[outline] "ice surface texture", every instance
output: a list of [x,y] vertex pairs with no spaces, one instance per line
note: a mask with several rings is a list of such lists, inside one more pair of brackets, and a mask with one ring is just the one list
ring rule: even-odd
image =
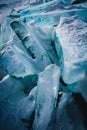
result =
[[35,115],[34,126],[34,130],[45,130],[50,129],[50,124],[52,127],[52,123],[54,119],[53,119],[55,115],[54,115],[56,107],[57,102],[57,98],[59,89],[60,71],[60,68],[54,65],[49,65],[44,71],[39,74],[38,86],[37,91],[36,106]]
[[[20,0],[15,0],[18,2],[16,8],[15,5],[16,5],[15,1],[7,0],[4,5],[4,0],[0,2],[0,15],[2,19],[10,12],[9,16],[2,22],[3,20],[0,21],[0,130],[87,130],[87,67],[87,3],[82,3],[87,0],[42,0],[22,0],[20,4],[24,3],[22,7],[18,7]],[[7,7],[15,7],[14,9],[8,11]],[[27,10],[23,8],[28,7]],[[13,6],[11,3],[13,2]]]
[[65,18],[61,18],[60,22],[57,28],[56,29],[56,39],[55,37],[56,43],[56,47],[58,54],[60,58],[60,63],[62,71],[62,76],[65,83],[71,84],[84,78],[85,72],[87,68],[87,23],[86,23],[80,19],[74,16],[74,17]]

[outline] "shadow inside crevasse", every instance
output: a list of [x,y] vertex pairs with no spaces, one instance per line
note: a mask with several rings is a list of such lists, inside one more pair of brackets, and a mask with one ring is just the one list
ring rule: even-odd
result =
[[82,0],[84,1],[80,0],[76,0],[71,4],[73,5],[83,3],[87,2],[87,0]]
[[77,105],[81,112],[84,117],[84,125],[86,129],[87,127],[87,104],[82,96],[78,93],[73,93],[73,96],[75,100]]

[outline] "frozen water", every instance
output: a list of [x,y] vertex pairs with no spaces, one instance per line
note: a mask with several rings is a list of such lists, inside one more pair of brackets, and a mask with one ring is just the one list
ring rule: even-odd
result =
[[38,84],[37,91],[36,106],[35,113],[35,117],[33,129],[36,130],[45,130],[49,129],[50,130],[50,126],[52,126],[52,124],[51,124],[53,121],[55,117],[54,116],[57,100],[59,88],[60,71],[60,68],[55,65],[49,65],[44,71],[39,74]]
[[26,130],[21,122],[22,121],[18,122],[17,121],[18,116],[17,111],[18,107],[17,106],[20,100],[22,100],[22,98],[26,97],[26,94],[24,92],[24,86],[21,82],[16,79],[11,78],[8,74],[1,82],[0,80],[0,117],[1,115],[0,122],[0,129],[6,130],[5,129],[11,130],[10,129],[16,130],[14,129],[17,128],[17,130],[18,130],[17,126],[19,125],[19,128],[21,128],[21,130]]
[[23,0],[0,0],[0,130],[87,130],[87,74],[84,73],[87,71],[87,0]]
[[[27,51],[29,56],[32,61],[32,63],[34,63],[36,69],[37,66],[37,69],[39,72],[43,70],[44,70],[44,69],[47,65],[51,64],[51,61],[48,55],[44,49],[41,45],[40,42],[36,36],[35,33],[36,28],[31,27],[33,26],[28,26],[24,25],[24,23],[19,21],[15,21],[11,23],[11,26],[19,38],[22,42],[24,46]],[[44,37],[44,34],[43,35]]]
[[[29,60],[28,56],[22,51],[14,45],[6,44],[1,47],[0,58],[0,66],[2,66],[2,68],[6,70],[9,74],[16,77],[20,77],[24,78],[25,76],[34,74],[35,72],[30,63]],[[25,63],[27,64],[24,64]],[[29,69],[30,68],[32,69]]]
[[[19,129],[23,130],[27,130],[26,126],[27,124],[29,128],[31,128],[33,124],[33,119],[32,119],[34,114],[35,108],[35,102],[37,87],[33,88],[29,95],[27,95],[24,93],[25,87],[19,80],[13,78],[8,75],[1,81],[0,82],[0,116],[1,114],[0,123],[0,129],[6,130],[5,129],[7,128],[8,130],[12,129],[15,130],[15,129],[19,130]],[[6,125],[6,126],[4,125],[5,123]],[[24,121],[24,125],[23,123]]]
[[37,69],[35,68],[31,65],[32,63],[31,59],[29,59],[28,54],[23,51],[19,47],[15,45],[15,42],[17,42],[17,38],[16,41],[12,39],[11,40],[8,44],[1,44],[0,49],[0,64],[1,68],[3,68],[6,72],[12,76],[13,76],[23,81],[25,85],[27,85],[30,89],[37,84],[38,76],[37,77],[38,71],[34,69]]
[[60,64],[62,68],[61,67],[62,71],[62,75],[64,82],[65,82],[69,84],[73,83],[84,78],[84,74],[87,68],[87,39],[86,41],[87,37],[87,31],[86,33],[87,27],[87,23],[76,17],[70,17],[68,18],[61,18],[60,22],[57,28],[56,29],[56,39],[55,37],[56,43],[56,49],[58,53],[60,60]]
[[18,111],[19,119],[21,119],[24,123],[26,127],[26,125],[27,123],[29,130],[32,129],[33,125],[34,118],[35,114],[35,103],[36,99],[37,87],[36,87],[32,89],[29,95],[29,96],[26,97],[21,100],[18,105]]

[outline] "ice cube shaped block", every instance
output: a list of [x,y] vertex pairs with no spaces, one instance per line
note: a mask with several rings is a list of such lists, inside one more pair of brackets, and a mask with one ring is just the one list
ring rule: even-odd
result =
[[55,40],[56,50],[57,50],[60,61],[61,68],[62,72],[62,77],[65,83],[70,84],[71,84],[82,79],[87,68],[87,23],[78,18],[79,17],[74,16],[73,17],[63,18],[60,19],[60,22],[56,29]]

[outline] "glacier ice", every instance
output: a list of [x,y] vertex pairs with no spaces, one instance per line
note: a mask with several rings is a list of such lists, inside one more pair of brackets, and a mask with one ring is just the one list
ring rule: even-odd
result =
[[87,23],[78,18],[79,17],[74,16],[74,17],[65,18],[61,18],[60,22],[56,29],[55,39],[56,41],[56,50],[57,50],[60,61],[61,68],[62,72],[62,76],[65,83],[71,84],[80,80],[85,77],[84,76],[84,75],[87,68],[87,30]]
[[31,58],[30,60],[28,56],[26,52],[25,54],[24,51],[22,51],[19,47],[12,43],[18,42],[14,40],[10,40],[8,44],[1,44],[0,49],[0,64],[1,68],[2,68],[9,74],[14,77],[20,79],[18,80],[22,80],[24,84],[31,88],[37,84],[38,77],[37,74],[38,73],[35,69],[31,64],[32,63]]
[[33,7],[31,7],[27,9],[20,11],[19,14],[21,17],[32,14],[36,13],[34,14],[39,13],[46,12],[55,10],[55,9],[59,10],[58,9],[60,10],[65,8],[62,6],[64,6],[61,2],[60,4],[58,0],[53,0],[53,1],[43,4],[40,5],[36,7],[31,8]]
[[[0,102],[5,101],[3,100],[7,100],[14,94],[21,91],[22,90],[24,90],[24,85],[18,80],[13,78],[8,75],[6,75],[0,82]],[[16,85],[15,86],[15,84],[16,84]]]
[[19,102],[18,106],[18,110],[19,120],[20,118],[23,123],[24,121],[25,127],[27,123],[27,125],[29,130],[33,128],[33,124],[35,113],[35,106],[36,96],[37,90],[37,86],[33,88],[29,94],[29,95],[24,98]]
[[[0,130],[87,130],[87,73],[87,23],[87,0],[28,0],[12,0],[14,1],[8,0],[7,1],[3,0],[4,1],[0,1]],[[15,7],[14,9],[5,9],[6,5],[7,8],[11,7]],[[18,7],[20,1],[23,6]],[[4,21],[3,20],[4,17],[6,17]],[[3,4],[5,1],[5,5]]]
[[56,10],[49,12],[49,11],[45,13],[45,12],[40,13],[36,13],[28,15],[22,16],[24,17],[20,16],[20,18],[21,20],[27,23],[29,22],[30,24],[30,22],[34,24],[35,25],[41,25],[39,26],[47,25],[51,25],[55,26],[58,25],[60,18],[61,17],[67,17],[76,15],[80,17],[82,19],[86,21],[87,21],[87,14],[86,16],[87,12],[87,8],[79,7],[77,8],[73,7],[69,8],[71,7],[67,8],[69,7],[65,8],[66,9],[63,8],[62,10],[58,10],[54,11]]
[[[10,44],[1,45],[0,52],[0,66],[2,66],[2,68],[6,70],[10,75],[17,77],[25,77],[25,76],[34,74],[35,72],[30,63],[29,60],[28,56],[16,46],[9,43]],[[29,65],[31,69],[30,70],[28,69],[29,67]],[[24,64],[25,63],[27,64]]]
[[1,40],[0,38],[1,43],[7,43],[12,37],[14,35],[12,30],[11,29],[10,25],[9,24],[11,20],[12,19],[8,18],[2,23],[4,24],[1,24]]
[[[35,107],[35,101],[37,89],[37,87],[36,87],[33,89],[32,90],[28,95],[24,92],[26,86],[23,85],[25,84],[23,84],[17,79],[13,78],[8,75],[0,81],[0,117],[1,115],[0,122],[0,129],[6,130],[5,129],[11,130],[11,129],[15,130],[15,129],[19,130],[19,129],[23,130],[27,130],[26,126],[31,127],[32,127],[33,123],[32,116],[34,115]],[[4,125],[5,123],[6,125],[6,126]]]
[[[25,130],[24,127],[23,123],[20,121],[18,122],[17,120],[18,116],[17,112],[18,108],[18,104],[20,100],[22,100],[25,96],[26,98],[26,94],[24,92],[24,86],[21,82],[16,79],[13,78],[8,75],[4,77],[3,80],[0,81],[0,118],[1,116],[0,121],[0,129],[4,130],[8,129],[6,130],[12,130],[10,129],[16,130],[14,129],[20,130],[18,129],[21,128],[21,130]],[[18,128],[16,127],[20,127]]]
[[46,67],[44,71],[39,74],[39,77],[37,87],[38,85],[37,90],[36,106],[35,113],[35,117],[33,129],[36,130],[45,130],[49,129],[50,130],[50,126],[54,119],[53,118],[55,111],[57,100],[59,88],[60,71],[60,68],[53,64],[54,65],[48,65],[50,66]]
[[[27,26],[22,23],[24,22],[14,21],[11,23],[12,30],[13,29],[19,38],[22,42],[28,53],[28,54],[32,60],[32,64],[33,62],[36,68],[37,67],[38,72],[42,71],[47,65],[51,64],[51,63],[50,59],[48,55],[44,49],[41,45],[39,41],[35,35],[34,36],[33,30],[31,26],[27,27]],[[39,56],[38,54],[39,52]]]
[[[56,25],[54,26],[58,25],[60,18],[61,17],[67,17],[75,15],[79,16],[80,18],[85,20],[87,21],[87,9],[86,5],[85,7],[82,5],[77,5],[79,6],[73,5],[74,6],[69,5],[71,6],[65,6],[67,5],[58,1],[59,0],[53,0],[55,1],[48,2],[44,4],[42,4],[38,6],[32,8],[32,7],[29,8],[19,12],[20,18],[23,21],[27,23],[28,23],[28,22],[33,24],[36,25]],[[67,0],[66,1],[67,4]]]

